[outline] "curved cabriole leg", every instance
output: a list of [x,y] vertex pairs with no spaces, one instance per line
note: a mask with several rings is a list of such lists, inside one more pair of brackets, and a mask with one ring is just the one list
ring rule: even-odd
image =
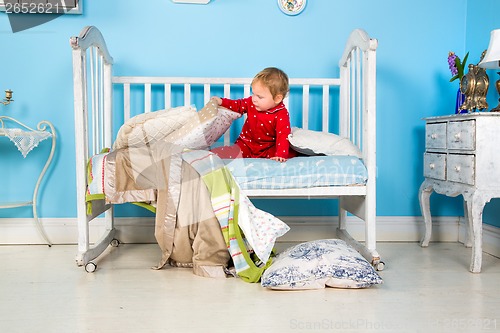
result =
[[421,211],[425,224],[425,233],[421,241],[421,247],[428,247],[431,236],[432,230],[432,221],[430,211],[430,195],[432,194],[433,190],[432,184],[430,184],[425,180],[421,185],[419,191],[419,199]]
[[471,221],[472,225],[472,255],[470,267],[470,272],[477,273],[481,272],[482,260],[482,219],[483,211],[485,204],[491,199],[476,190],[467,201],[468,216]]
[[467,206],[467,201],[465,195],[464,196],[464,204],[463,202],[464,210],[464,216],[466,227],[466,233],[464,242],[464,246],[468,248],[471,248],[473,243],[473,237],[472,220],[469,215],[468,207]]

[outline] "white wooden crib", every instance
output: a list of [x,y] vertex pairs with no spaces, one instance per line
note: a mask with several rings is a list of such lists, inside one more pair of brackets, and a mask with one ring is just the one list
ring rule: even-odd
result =
[[[78,252],[76,261],[79,266],[84,265],[87,271],[94,271],[96,266],[92,260],[96,258],[110,245],[116,245],[112,206],[107,205],[98,210],[94,205],[93,215],[88,216],[86,208],[87,164],[89,158],[103,149],[113,145],[113,121],[118,113],[122,113],[125,120],[129,119],[134,112],[136,106],[130,97],[138,87],[143,97],[142,107],[144,112],[151,112],[160,86],[164,108],[176,106],[174,95],[180,88],[183,99],[180,104],[191,105],[195,89],[202,90],[203,101],[207,102],[215,91],[222,91],[225,97],[233,97],[234,90],[240,89],[244,96],[249,96],[251,78],[150,77],[128,76],[113,76],[113,60],[108,51],[102,35],[96,27],[89,26],[84,28],[78,37],[71,37],[70,42],[72,48],[73,66],[76,162],[78,238]],[[343,55],[339,62],[340,78],[290,78],[290,87],[301,91],[302,128],[308,129],[312,115],[321,111],[322,131],[329,132],[333,115],[338,118],[339,135],[346,137],[359,147],[368,175],[368,180],[364,186],[316,187],[305,189],[267,190],[246,190],[248,197],[263,198],[300,198],[313,199],[336,198],[339,203],[339,224],[337,230],[338,237],[345,240],[359,251],[376,269],[381,270],[384,266],[376,249],[376,56],[377,40],[370,38],[365,31],[358,29],[352,32],[346,44]],[[353,239],[346,230],[346,224],[348,212],[365,221],[365,242],[359,242]],[[89,225],[94,218],[105,212],[105,232],[100,240],[92,244],[89,240]],[[321,109],[311,108],[312,90],[320,91]],[[123,107],[113,107],[113,96],[118,90],[123,96]],[[224,144],[231,144],[229,130],[224,137]],[[290,110],[293,106],[291,97],[284,100]],[[332,93],[341,94],[332,99]]]

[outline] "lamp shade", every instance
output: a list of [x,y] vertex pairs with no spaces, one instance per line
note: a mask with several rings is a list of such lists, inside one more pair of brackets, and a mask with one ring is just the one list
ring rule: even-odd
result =
[[500,28],[495,30],[491,31],[491,35],[489,45],[485,56],[482,61],[477,65],[480,67],[490,69],[500,68]]

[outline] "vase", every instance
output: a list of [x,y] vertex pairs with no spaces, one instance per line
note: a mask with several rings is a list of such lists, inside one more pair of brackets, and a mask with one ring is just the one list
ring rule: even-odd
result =
[[456,99],[455,115],[456,114],[465,113],[469,113],[467,109],[460,110],[460,108],[465,101],[466,95],[462,93],[460,88],[458,88]]

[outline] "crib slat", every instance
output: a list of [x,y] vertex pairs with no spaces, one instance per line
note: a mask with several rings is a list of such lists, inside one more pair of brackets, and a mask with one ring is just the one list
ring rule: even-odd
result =
[[99,147],[103,147],[107,146],[106,144],[108,135],[107,134],[105,130],[105,124],[107,124],[104,119],[105,115],[104,108],[104,65],[103,58],[102,54],[99,54],[99,106],[101,122],[100,126],[101,140],[99,143]]
[[224,87],[224,91],[223,94],[224,98],[230,98],[230,91],[231,85],[227,83],[222,87]]
[[151,85],[150,83],[146,83],[144,86],[144,112],[147,113],[151,112]]
[[91,130],[90,135],[91,145],[91,154],[94,155],[96,150],[95,145],[95,125],[96,119],[95,121],[94,106],[94,87],[95,83],[94,74],[94,56],[93,47],[92,47],[90,48],[89,49],[89,53],[88,57],[90,60],[89,66],[90,78],[90,96],[86,98],[90,98],[90,106]]
[[184,84],[184,105],[187,106],[191,104],[191,84]]
[[[88,103],[88,74],[86,69],[88,68],[87,61],[87,56],[82,54],[81,59],[82,64],[80,69],[83,77],[82,84],[81,98],[83,102],[82,105],[83,109],[81,110],[84,118],[85,126],[85,134],[82,135],[88,140]],[[87,144],[85,146],[86,154],[84,155],[86,158],[85,163],[91,155],[90,148]]]
[[211,97],[211,85],[207,83],[205,84],[204,85],[204,102],[205,104],[208,103]]
[[289,109],[290,109],[289,100],[289,96],[286,96],[283,100],[283,102],[286,108]]
[[95,90],[94,95],[95,93],[95,104],[96,120],[97,118],[96,125],[96,137],[95,141],[96,147],[96,152],[98,152],[103,143],[103,125],[103,113],[101,107],[101,94],[102,80],[101,71],[100,56],[96,47],[95,49],[95,77],[96,81]]
[[164,83],[164,100],[165,98],[164,105],[165,109],[171,108],[171,85],[170,83],[166,83],[165,85]]
[[[227,146],[231,144],[230,130],[229,130],[224,133],[223,138],[224,145]],[[224,89],[223,93],[225,98],[230,98],[231,85],[227,83],[225,84],[224,85]]]
[[354,143],[355,139],[355,128],[356,116],[355,112],[356,108],[356,86],[355,77],[356,63],[356,59],[351,59],[350,76],[350,83],[351,81],[350,88],[350,93],[351,97],[350,108],[349,115],[350,113],[350,120],[349,137]]
[[348,90],[348,94],[347,98],[348,102],[347,104],[347,108],[345,112],[347,116],[346,125],[346,134],[349,139],[351,136],[351,132],[352,110],[352,71],[351,60],[349,57],[348,64],[348,68],[347,66],[348,71],[346,76],[348,77],[346,87]]
[[309,124],[309,98],[310,92],[309,85],[304,85],[303,88],[302,109],[302,118],[303,116],[302,122],[302,126],[305,130],[309,128],[308,122]]
[[323,120],[322,129],[325,133],[329,131],[329,86],[327,85],[323,85],[323,93],[322,108],[323,116],[322,114]]
[[361,87],[361,74],[362,70],[361,63],[361,57],[360,50],[358,47],[356,50],[356,58],[357,62],[356,67],[356,92],[357,108],[356,113],[357,111],[356,127],[357,125],[356,132],[357,136],[356,137],[356,142],[359,147],[361,144],[361,134],[362,136],[361,129],[362,114]]
[[130,84],[126,83],[124,85],[124,119],[125,121],[129,119],[130,119]]
[[244,87],[244,97],[249,97],[251,95],[250,88],[251,88],[250,84],[245,84]]
[[[251,95],[251,85],[249,84],[244,84],[244,97],[250,97]],[[246,120],[247,115],[246,113],[242,116],[243,120]]]
[[106,127],[104,129],[104,134],[106,132],[105,147],[111,147],[113,138],[112,139],[113,126],[112,115],[113,109],[112,100],[113,88],[111,83],[112,71],[111,65],[106,63],[103,57],[103,85],[103,98],[104,107],[103,105],[104,115],[104,122]]
[[99,151],[99,141],[101,137],[98,132],[100,128],[99,124],[98,99],[97,93],[98,89],[98,55],[96,46],[90,48],[91,55],[90,55],[91,89],[91,109],[92,121],[92,134],[93,154],[97,154]]
[[[339,106],[340,110],[346,110],[347,104],[347,91],[345,81],[346,83],[346,75],[347,71],[346,67],[342,66],[341,68],[340,66],[340,74],[342,82],[341,83],[341,87],[339,93]],[[339,133],[341,136],[345,136],[346,121],[346,117],[345,112],[340,112],[339,115]]]

